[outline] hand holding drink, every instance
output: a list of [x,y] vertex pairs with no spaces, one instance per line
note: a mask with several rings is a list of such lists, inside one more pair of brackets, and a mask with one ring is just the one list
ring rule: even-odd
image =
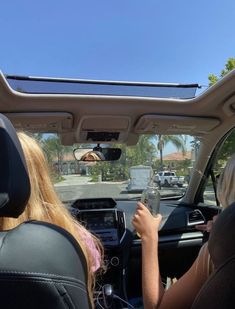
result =
[[150,182],[146,188],[147,189],[143,190],[141,198],[141,202],[148,208],[153,216],[158,214],[159,213],[160,203],[160,194],[158,190],[157,186],[154,182]]
[[[160,203],[160,194],[158,190],[157,185],[153,182],[151,181],[148,185],[145,190],[143,190],[141,197],[141,203],[143,203],[149,210],[153,216],[155,216],[159,213]],[[138,233],[136,234],[140,237],[142,236]]]

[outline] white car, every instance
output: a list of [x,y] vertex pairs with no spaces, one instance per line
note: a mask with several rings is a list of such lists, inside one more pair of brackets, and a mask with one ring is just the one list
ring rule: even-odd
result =
[[171,171],[162,171],[155,175],[154,180],[159,186],[165,186],[167,187],[177,185],[178,187],[182,187],[184,183],[184,177],[182,176],[177,176],[175,172]]

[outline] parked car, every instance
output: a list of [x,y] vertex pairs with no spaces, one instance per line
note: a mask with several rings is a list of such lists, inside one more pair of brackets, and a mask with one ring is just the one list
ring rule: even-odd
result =
[[177,176],[175,172],[171,171],[161,171],[155,175],[154,180],[160,187],[163,186],[169,187],[172,186],[177,185],[178,187],[182,187],[184,183],[184,177],[182,176]]

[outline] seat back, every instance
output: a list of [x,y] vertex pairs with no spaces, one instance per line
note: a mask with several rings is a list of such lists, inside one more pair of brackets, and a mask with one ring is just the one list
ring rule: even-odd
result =
[[43,222],[34,221],[30,221],[20,225],[14,229],[4,233],[0,233],[0,288],[1,292],[0,307],[5,309],[20,308],[44,309],[91,308],[88,296],[87,285],[87,273],[86,262],[82,251],[73,237],[63,229],[57,226]]
[[221,308],[230,309],[235,309],[235,256],[233,256],[210,276],[209,278],[202,288],[198,295],[193,304],[192,309],[203,309],[207,308],[214,309],[223,309]]
[[4,115],[0,114],[0,217],[18,217],[24,210],[30,195],[30,186],[28,174],[26,166],[25,160],[22,149],[16,133],[11,123]]
[[208,248],[214,267],[214,271],[203,286],[196,298],[192,307],[193,309],[212,308],[218,309],[221,308],[235,308],[235,236],[235,203],[233,203],[219,215],[211,231],[208,243]]
[[[34,309],[63,309],[71,308],[88,309],[92,307],[88,296],[87,281],[88,274],[86,261],[81,248],[73,236],[63,229],[55,225],[43,222],[33,221],[28,221],[11,230],[0,232],[0,289],[1,293],[0,304],[0,308],[9,309],[19,308]],[[0,114],[0,168],[1,172],[0,177],[0,216],[17,217],[24,211],[30,194],[30,186],[28,174],[22,149],[13,126],[7,118]]]

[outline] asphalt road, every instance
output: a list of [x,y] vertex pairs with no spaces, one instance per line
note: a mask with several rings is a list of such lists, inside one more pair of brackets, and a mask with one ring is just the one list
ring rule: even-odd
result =
[[119,184],[118,184],[96,183],[94,184],[85,184],[69,185],[56,187],[56,189],[62,201],[65,201],[72,200],[80,198],[105,197],[111,197],[116,198],[121,195],[124,188],[124,186]]
[[[121,198],[134,199],[140,196],[140,192],[131,192],[131,193],[126,190],[127,182],[106,182],[94,183],[90,181],[90,177],[77,175],[66,175],[68,176],[63,176],[65,180],[59,183],[55,184],[55,187],[62,201],[66,201],[73,200],[80,198],[104,197]],[[161,195],[169,195],[182,194],[181,192],[186,189],[172,188],[165,188],[161,190]]]

